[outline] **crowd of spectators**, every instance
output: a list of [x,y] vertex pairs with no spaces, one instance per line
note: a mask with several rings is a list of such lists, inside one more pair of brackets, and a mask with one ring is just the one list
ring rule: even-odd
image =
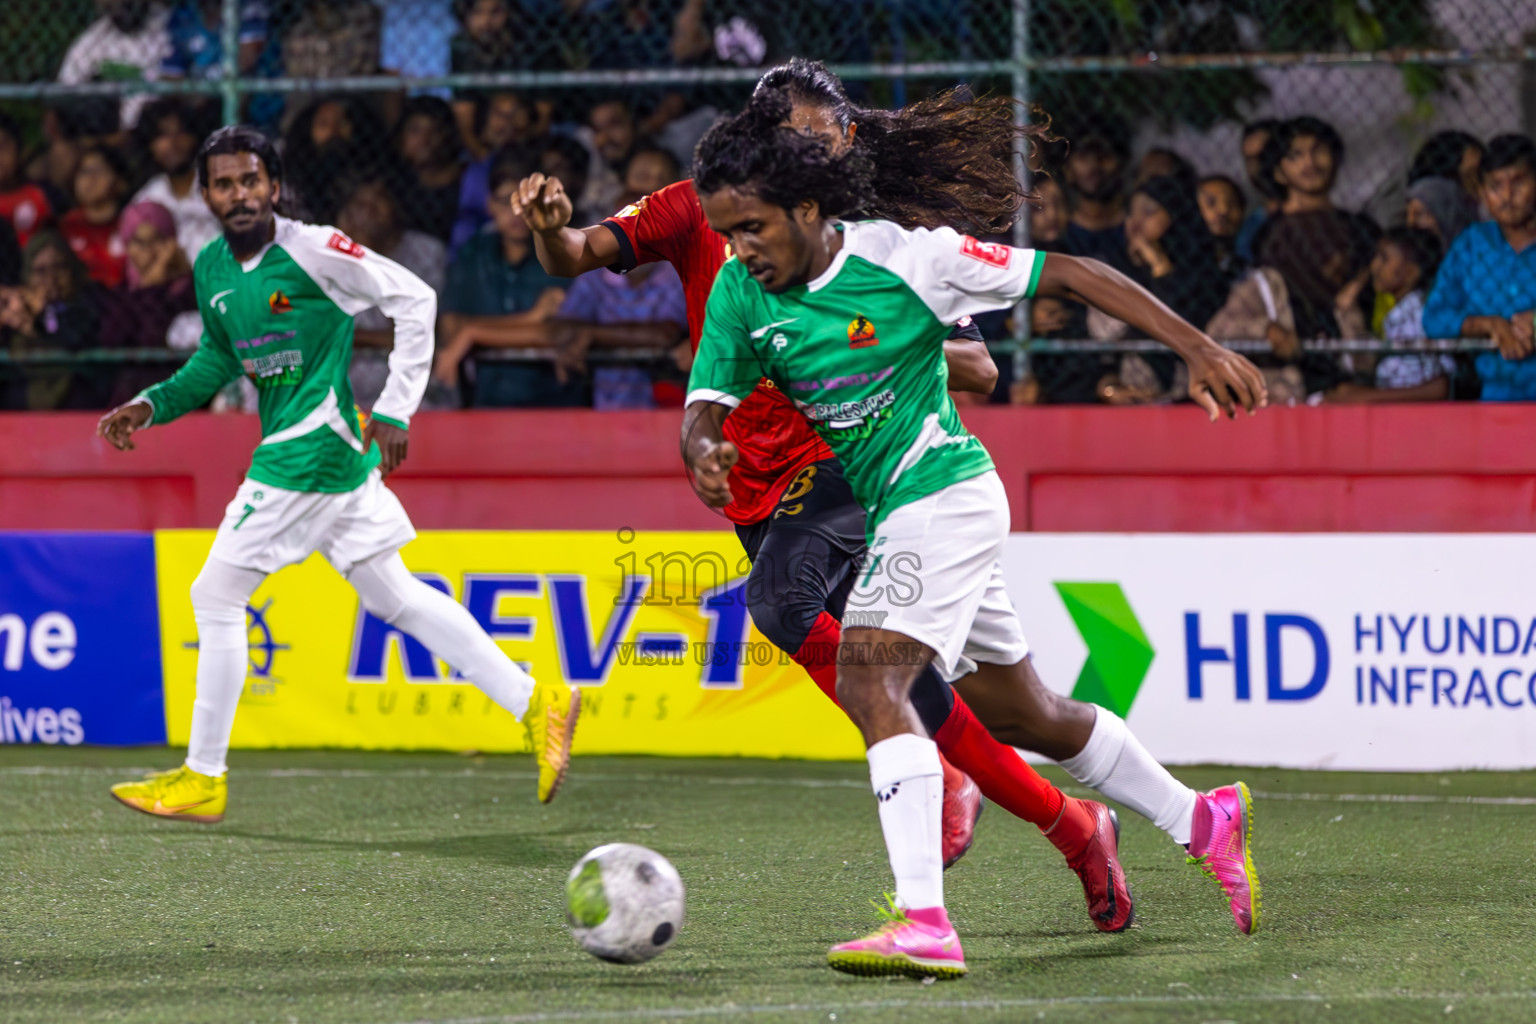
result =
[[[1150,149],[1135,164],[1124,141],[1091,129],[1073,137],[1070,150],[1036,177],[1041,204],[1030,215],[1031,238],[1038,248],[1098,258],[1139,281],[1185,318],[1219,340],[1261,342],[1268,346],[1256,356],[1275,403],[1427,401],[1454,398],[1536,400],[1532,311],[1536,306],[1536,145],[1524,135],[1501,135],[1485,142],[1461,131],[1442,131],[1425,141],[1408,165],[1406,199],[1394,223],[1384,227],[1365,213],[1339,208],[1332,193],[1347,150],[1339,131],[1319,118],[1303,116],[1245,125],[1241,143],[1248,188],[1224,175],[1202,176],[1186,159],[1168,149]],[[1013,401],[1143,404],[1179,401],[1187,386],[1179,361],[1160,354],[1095,352],[1036,355],[1031,378],[1010,388]],[[1031,303],[1031,329],[1036,338],[1131,340],[1129,325],[1052,298]],[[1491,338],[1498,349],[1474,353],[1321,351],[1308,341],[1375,339],[1407,348],[1430,339]]]
[[[1454,130],[1431,136],[1408,163],[1406,201],[1393,225],[1335,205],[1332,192],[1347,149],[1337,129],[1314,117],[1247,124],[1240,140],[1246,182],[1202,173],[1177,151],[1154,147],[1133,160],[1129,140],[1091,125],[1070,132],[1071,146],[1048,150],[1029,227],[1036,247],[1098,258],[1138,280],[1181,315],[1222,340],[1263,340],[1259,361],[1276,402],[1294,403],[1536,398],[1536,255],[1536,145],[1521,135],[1482,141]],[[622,409],[679,403],[689,359],[681,285],[670,266],[555,280],[537,264],[529,231],[508,205],[515,183],[534,170],[560,177],[574,201],[576,223],[593,223],[684,175],[694,143],[717,114],[721,95],[664,88],[545,95],[484,88],[402,93],[247,95],[242,115],[280,139],[287,170],[280,213],[332,224],[412,270],[439,293],[440,328],[426,407],[575,405]],[[190,97],[139,97],[61,101],[25,127],[0,113],[0,346],[15,354],[114,348],[193,348],[201,337],[190,267],[219,229],[196,187],[194,153],[216,122],[216,104]],[[462,0],[427,5],[411,0],[241,0],[235,63],[242,76],[324,76],[765,64],[794,52],[803,26],[727,0]],[[224,71],[219,0],[96,0],[100,15],[71,44],[57,73],[60,82],[217,77]],[[1166,353],[1099,351],[1035,355],[1028,379],[1003,382],[993,401],[1137,404],[1179,401],[1185,389],[1183,364]],[[97,361],[0,365],[0,408],[101,408],[170,372],[170,362]],[[1030,303],[1031,334],[1044,339],[1134,340],[1130,326],[1058,298]],[[365,410],[382,390],[394,326],[376,309],[358,316],[352,388]],[[1463,336],[1492,338],[1498,349],[1478,354],[1329,352],[1307,346],[1314,339],[1381,339],[1394,343]],[[817,0],[805,5],[841,49],[817,54],[837,61],[870,58],[870,33],[855,4]],[[253,409],[255,389],[232,386],[214,408]],[[1006,335],[1006,313],[982,324],[991,337]],[[603,349],[626,351],[621,362],[600,358]]]

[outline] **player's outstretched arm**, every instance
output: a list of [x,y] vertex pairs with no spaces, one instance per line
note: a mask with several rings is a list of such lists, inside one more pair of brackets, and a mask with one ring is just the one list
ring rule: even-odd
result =
[[1261,372],[1243,356],[1223,348],[1198,329],[1186,322],[1148,291],[1123,274],[1096,260],[1051,253],[1045,257],[1034,295],[1066,298],[1086,303],[1136,327],[1174,350],[1185,359],[1190,369],[1189,396],[1203,407],[1214,422],[1223,411],[1231,418],[1239,404],[1251,414],[1267,403],[1267,390]]
[[685,409],[681,434],[681,452],[693,486],[700,499],[712,507],[721,508],[731,503],[732,496],[727,479],[738,458],[736,446],[723,438],[723,425],[732,408],[720,403],[700,399],[691,403]]
[[98,421],[98,434],[121,451],[134,450],[131,434],[153,425],[167,423],[203,406],[226,384],[240,375],[241,368],[221,336],[216,337],[206,330],[201,344],[192,357],[168,379],[145,390],[143,394],[110,411]]
[[574,207],[559,179],[535,173],[520,182],[512,201],[513,211],[524,219],[533,233],[536,256],[546,272],[554,276],[571,277],[612,265],[620,256],[619,245],[612,232],[600,225],[577,229],[569,225]]

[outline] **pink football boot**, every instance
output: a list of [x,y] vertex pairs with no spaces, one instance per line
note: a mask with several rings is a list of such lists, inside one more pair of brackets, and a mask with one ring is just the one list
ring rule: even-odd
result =
[[879,929],[868,937],[834,946],[828,953],[828,965],[839,971],[863,976],[906,975],[918,978],[948,979],[961,977],[967,973],[960,941],[942,907],[911,911],[915,919],[896,905],[893,896],[886,894],[888,909],[876,905],[885,921]]
[[1261,910],[1260,885],[1251,851],[1253,812],[1251,795],[1245,783],[1238,782],[1198,795],[1193,818],[1191,841],[1188,846],[1188,863],[1199,866],[1204,873],[1219,884],[1228,898],[1231,912],[1239,930],[1250,935],[1258,930]]

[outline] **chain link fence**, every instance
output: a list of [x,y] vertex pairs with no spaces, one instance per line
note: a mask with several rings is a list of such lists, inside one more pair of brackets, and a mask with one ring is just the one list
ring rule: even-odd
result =
[[[586,223],[687,172],[692,146],[718,113],[739,107],[764,68],[796,54],[832,63],[863,105],[898,106],[953,85],[1015,96],[1049,114],[1056,137],[1033,158],[1042,207],[1018,225],[1013,241],[1098,257],[1139,279],[1189,320],[1260,358],[1280,400],[1348,399],[1395,387],[1402,398],[1476,395],[1482,361],[1529,350],[1530,318],[1462,340],[1438,313],[1417,317],[1452,240],[1487,213],[1478,168],[1496,137],[1530,132],[1536,0],[779,0],[95,0],[0,9],[0,215],[0,401],[3,408],[100,407],[161,374],[200,334],[186,268],[217,228],[192,185],[187,164],[201,137],[222,121],[249,120],[282,141],[288,209],[341,227],[417,270],[442,296],[434,404],[632,404],[676,402],[687,357],[667,274],[624,287],[547,279],[524,257],[517,224],[493,216],[512,169],[560,174]],[[1069,303],[1046,299],[982,323],[1005,373],[996,400],[1150,402],[1181,394],[1180,367],[1125,326]],[[354,383],[364,406],[382,380],[391,324],[363,314]],[[548,324],[547,337],[508,345],[495,323],[517,316]],[[616,307],[651,317],[652,331],[589,331]]]

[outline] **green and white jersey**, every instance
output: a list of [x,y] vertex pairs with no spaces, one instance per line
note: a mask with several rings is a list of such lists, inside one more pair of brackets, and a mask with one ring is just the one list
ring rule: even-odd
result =
[[205,404],[220,388],[243,374],[258,388],[262,438],[248,471],[251,479],[287,490],[338,493],[357,489],[380,460],[376,445],[365,452],[347,373],[352,353],[354,315],[376,305],[396,326],[388,380],[372,412],[373,417],[405,429],[424,395],[433,354],[436,295],[426,283],[398,264],[352,241],[338,230],[277,217],[274,240],[245,263],[237,262],[222,234],[197,255],[193,276],[205,331],[199,349],[173,377],[138,396],[153,407],[152,425],[166,423]]
[[992,469],[992,461],[978,439],[966,431],[948,394],[943,344],[955,323],[968,316],[1008,306],[1032,294],[1043,265],[1043,254],[978,241],[948,228],[907,230],[887,220],[842,223],[843,243],[825,273],[778,296],[766,292],[734,257],[722,266],[711,293],[702,336],[690,377],[688,401],[712,401],[735,408],[765,376],[787,394],[838,456],[866,513],[870,533],[893,509]]

